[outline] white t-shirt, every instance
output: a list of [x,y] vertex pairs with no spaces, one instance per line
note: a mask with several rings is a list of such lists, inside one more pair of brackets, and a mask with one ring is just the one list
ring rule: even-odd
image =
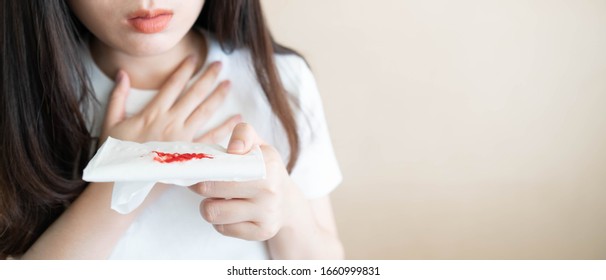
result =
[[[267,259],[269,256],[264,242],[253,242],[224,236],[216,232],[212,226],[200,216],[199,205],[203,198],[186,188],[173,186],[158,199],[142,211],[125,233],[112,252],[110,259]],[[341,182],[342,178],[332,147],[323,111],[321,99],[313,75],[303,59],[295,55],[276,55],[275,59],[284,87],[299,103],[301,109],[295,109],[301,146],[300,156],[291,174],[293,180],[308,198],[315,198],[327,195]],[[212,61],[222,61],[222,69],[218,80],[230,79],[232,86],[223,104],[199,133],[203,133],[220,124],[232,115],[241,114],[244,121],[252,125],[260,136],[279,151],[286,164],[288,158],[289,148],[286,135],[277,117],[272,113],[271,108],[256,78],[248,50],[238,49],[231,53],[224,52],[215,37],[203,31],[208,47],[206,64],[192,80],[196,80]],[[95,94],[101,105],[90,109],[89,120],[89,128],[93,136],[99,136],[109,96],[115,84],[113,80],[106,76],[95,64],[87,50],[86,61]],[[131,116],[141,110],[155,95],[158,91],[131,89],[126,104],[126,116]],[[221,144],[226,146],[229,136]]]

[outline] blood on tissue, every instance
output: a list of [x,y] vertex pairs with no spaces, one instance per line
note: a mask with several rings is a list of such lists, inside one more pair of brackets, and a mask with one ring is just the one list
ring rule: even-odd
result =
[[195,159],[202,159],[206,158],[209,159],[213,159],[215,156],[203,153],[167,153],[156,151],[151,152],[156,154],[154,157],[154,161],[161,163],[167,163],[184,162],[189,161]]

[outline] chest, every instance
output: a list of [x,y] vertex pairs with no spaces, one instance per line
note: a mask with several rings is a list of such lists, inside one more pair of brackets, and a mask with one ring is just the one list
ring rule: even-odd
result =
[[[221,124],[229,118],[238,114],[242,116],[242,121],[251,124],[264,140],[278,149],[285,160],[288,149],[285,135],[279,121],[273,113],[265,95],[260,86],[252,76],[233,71],[223,71],[217,81],[230,80],[232,86],[223,102],[204,125],[199,128],[197,135],[202,135]],[[100,136],[102,127],[109,100],[114,84],[103,80],[104,77],[98,77],[99,73],[94,73],[92,77],[94,92],[98,102],[90,107],[87,117],[89,121],[89,129],[93,136]],[[131,117],[142,111],[157,95],[158,91],[131,89],[125,104],[126,118]],[[227,146],[229,135],[217,144]]]

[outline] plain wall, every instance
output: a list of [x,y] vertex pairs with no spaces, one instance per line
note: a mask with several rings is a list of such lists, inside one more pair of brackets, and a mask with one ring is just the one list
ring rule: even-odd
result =
[[351,0],[263,0],[265,11],[276,39],[303,52],[312,67],[321,92],[334,145],[345,179],[332,196],[340,233],[349,258],[376,259],[606,259],[606,40],[606,1],[592,0],[500,0],[389,0],[373,1]]

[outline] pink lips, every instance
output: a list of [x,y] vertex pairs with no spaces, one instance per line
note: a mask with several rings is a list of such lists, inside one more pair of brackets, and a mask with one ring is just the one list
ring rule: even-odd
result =
[[173,13],[171,10],[158,9],[152,10],[146,10],[142,9],[134,12],[128,15],[128,23],[136,30],[142,33],[149,34],[157,33],[163,31],[168,25],[172,17]]

